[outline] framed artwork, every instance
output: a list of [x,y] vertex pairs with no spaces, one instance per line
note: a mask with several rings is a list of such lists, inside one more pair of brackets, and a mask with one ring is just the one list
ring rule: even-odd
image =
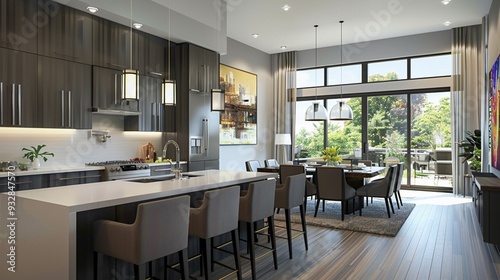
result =
[[499,145],[500,133],[500,122],[499,124],[500,117],[499,106],[500,90],[499,86],[500,78],[499,70],[500,66],[500,55],[495,62],[489,74],[490,100],[490,109],[491,113],[490,117],[491,127],[490,135],[491,147],[491,164],[494,169],[500,170],[500,149]]
[[252,145],[257,144],[257,75],[222,64],[220,64],[220,88],[225,94],[225,111],[221,112],[220,121],[220,145]]

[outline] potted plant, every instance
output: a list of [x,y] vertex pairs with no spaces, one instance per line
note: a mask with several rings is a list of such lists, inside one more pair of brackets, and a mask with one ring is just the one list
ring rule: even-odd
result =
[[32,163],[33,170],[34,169],[39,169],[40,167],[40,158],[42,158],[46,163],[47,159],[48,161],[47,156],[51,156],[54,157],[54,154],[50,152],[44,151],[45,152],[40,151],[47,145],[44,144],[40,145],[36,146],[38,147],[31,146],[31,148],[23,148],[22,151],[26,151],[26,152],[23,156],[23,158],[25,158],[29,159]]
[[459,142],[458,146],[462,148],[463,152],[458,155],[459,157],[463,157],[462,164],[470,160],[470,170],[481,171],[481,130],[474,130],[474,132],[466,131],[466,139]]
[[338,163],[342,161],[342,157],[339,155],[340,151],[340,147],[336,147],[332,146],[333,147],[328,147],[323,151],[322,156],[323,160],[329,165],[337,165]]

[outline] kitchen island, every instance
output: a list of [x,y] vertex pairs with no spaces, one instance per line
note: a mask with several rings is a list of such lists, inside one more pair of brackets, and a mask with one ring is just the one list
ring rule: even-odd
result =
[[82,278],[80,274],[82,269],[80,261],[88,262],[89,256],[80,254],[77,249],[85,246],[90,247],[93,245],[81,240],[93,240],[88,236],[82,236],[82,232],[88,233],[93,220],[112,217],[116,207],[145,201],[186,194],[200,193],[204,191],[263,180],[270,178],[276,178],[277,174],[231,171],[207,170],[187,173],[194,176],[184,180],[170,180],[146,183],[134,182],[122,180],[54,188],[50,188],[0,194],[0,217],[3,224],[0,228],[0,252],[2,256],[0,268],[0,279],[73,279]]

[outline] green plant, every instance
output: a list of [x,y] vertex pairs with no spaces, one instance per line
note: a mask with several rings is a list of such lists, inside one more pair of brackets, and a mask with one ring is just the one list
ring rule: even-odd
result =
[[333,147],[328,147],[324,150],[322,154],[322,158],[327,162],[340,162],[342,161],[342,157],[339,155],[340,151],[340,147],[336,147],[332,146]]
[[474,130],[474,132],[467,131],[465,132],[466,136],[465,140],[459,142],[458,146],[462,148],[463,152],[458,155],[458,157],[463,157],[462,163],[471,160],[470,168],[473,170],[481,170],[481,130]]
[[47,156],[51,156],[54,157],[54,154],[50,152],[41,152],[42,148],[43,148],[47,145],[43,144],[42,145],[38,145],[36,148],[33,146],[30,147],[32,148],[23,148],[22,151],[27,151],[23,156],[23,158],[26,158],[29,159],[32,163],[36,158],[41,157],[46,163],[47,159],[48,161]]

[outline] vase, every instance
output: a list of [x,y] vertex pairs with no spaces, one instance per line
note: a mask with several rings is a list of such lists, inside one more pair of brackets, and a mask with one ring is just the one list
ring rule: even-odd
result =
[[41,164],[40,163],[40,158],[35,158],[32,163],[32,167],[34,170],[38,170],[39,169]]

